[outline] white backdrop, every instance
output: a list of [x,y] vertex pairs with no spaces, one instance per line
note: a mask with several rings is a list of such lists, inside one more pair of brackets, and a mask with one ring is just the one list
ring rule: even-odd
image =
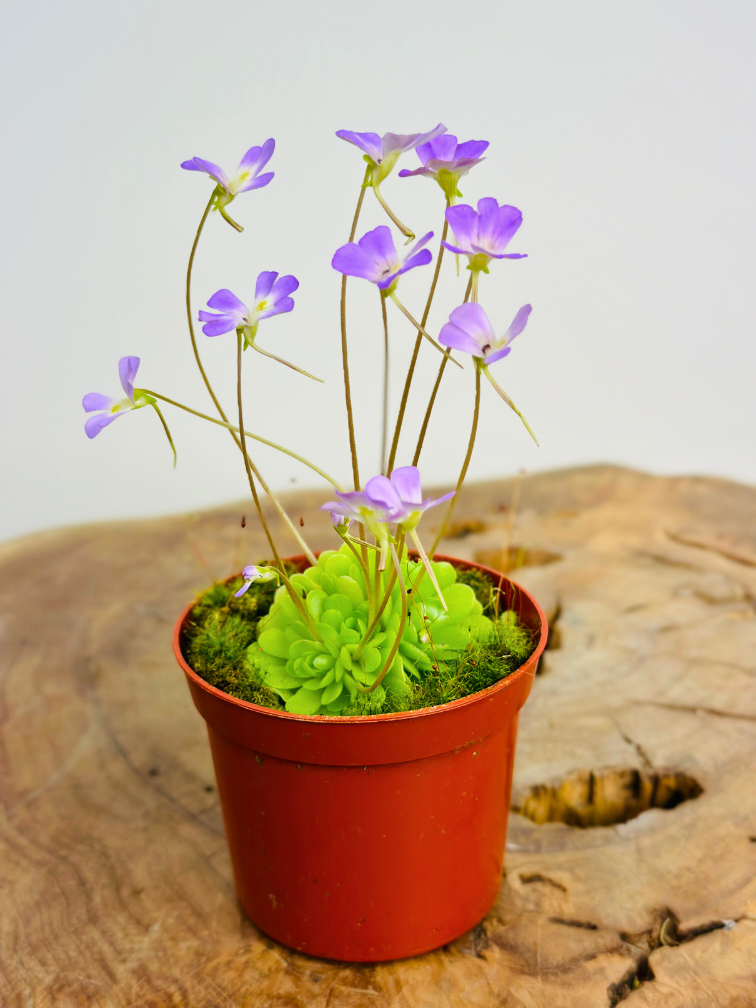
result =
[[[183,314],[183,282],[188,250],[212,183],[178,167],[195,154],[233,168],[246,148],[275,136],[274,183],[237,199],[230,211],[246,228],[239,236],[214,214],[200,248],[195,278],[195,311],[220,286],[250,297],[260,269],[294,273],[301,281],[295,312],[262,324],[259,343],[327,379],[326,388],[248,353],[247,426],[302,451],[346,479],[349,471],[338,348],[338,277],[329,266],[332,252],[346,240],[363,167],[358,150],[334,137],[335,129],[406,132],[427,130],[441,120],[461,139],[489,139],[488,159],[461,184],[466,201],[489,195],[521,207],[526,220],[512,248],[531,258],[493,266],[480,295],[499,332],[526,300],[535,305],[530,325],[495,372],[540,435],[540,450],[493,394],[485,395],[481,433],[471,469],[472,478],[593,461],[612,461],[661,472],[700,472],[756,481],[754,298],[754,5],[744,0],[385,0],[379,5],[343,0],[203,3],[198,0],[41,0],[6,13],[1,67],[7,104],[3,174],[3,505],[0,538],[63,523],[189,510],[243,496],[246,482],[233,446],[221,430],[168,411],[180,457],[176,471],[152,410],[127,415],[90,442],[84,437],[81,395],[92,390],[119,395],[116,365],[120,355],[141,355],[140,383],[206,410],[210,404],[193,368]],[[350,281],[351,348],[363,472],[376,470],[381,318],[374,288]],[[425,481],[452,481],[463,457],[471,409],[471,371],[451,376],[422,464]],[[443,198],[435,183],[393,175],[383,188],[389,201],[419,234],[441,227]],[[200,338],[208,368],[228,401],[233,402],[233,338]],[[266,449],[256,459],[275,487],[314,485],[306,469]],[[450,257],[430,327],[435,333],[462,296]],[[413,333],[394,311],[392,345],[396,382],[400,382]],[[428,266],[401,281],[405,302],[419,313],[431,274]],[[425,404],[418,390],[409,413],[405,463]],[[360,233],[385,220],[370,191]],[[426,385],[437,356],[429,347],[422,358]],[[411,153],[398,166],[418,166]]]

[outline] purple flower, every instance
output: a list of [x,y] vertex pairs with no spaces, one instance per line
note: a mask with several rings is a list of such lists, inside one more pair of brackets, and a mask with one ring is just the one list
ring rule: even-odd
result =
[[400,258],[396,250],[389,226],[381,225],[363,236],[358,243],[348,243],[337,250],[332,259],[331,267],[346,275],[364,278],[376,284],[380,290],[392,292],[400,275],[415,267],[427,264],[432,261],[432,252],[422,247],[434,236],[431,231],[418,241]]
[[457,189],[459,181],[470,169],[484,160],[482,156],[488,147],[490,142],[471,140],[458,145],[456,136],[446,134],[432,139],[418,146],[416,150],[422,166],[412,171],[404,169],[399,172],[399,177],[426,176],[435,179],[441,187],[449,200],[453,202],[455,196],[461,196]]
[[219,166],[206,160],[196,157],[182,163],[181,167],[190,171],[204,172],[217,182],[220,190],[218,201],[218,206],[225,206],[240,193],[266,186],[274,178],[274,173],[259,174],[271,158],[275,148],[275,141],[271,138],[260,147],[252,147],[243,157],[233,178],[229,178]]
[[242,572],[243,582],[242,587],[233,596],[237,598],[245,594],[253,582],[260,579],[261,575],[257,567],[253,565],[251,565],[244,568]]
[[443,326],[439,335],[439,340],[442,344],[470,354],[481,360],[484,367],[510,354],[512,340],[525,329],[532,307],[528,304],[520,308],[513,321],[501,340],[497,340],[491,324],[484,310],[478,303],[468,302],[452,311],[449,322]]
[[274,567],[258,567],[254,565],[249,565],[243,569],[242,573],[243,583],[242,587],[233,596],[239,598],[247,591],[252,583],[259,580],[264,582],[274,580],[279,582],[279,571]]
[[153,398],[140,393],[136,398],[133,382],[140,364],[140,358],[128,356],[120,359],[118,367],[121,385],[127,397],[117,400],[99,393],[90,393],[84,396],[82,403],[85,412],[104,411],[88,418],[85,423],[85,432],[90,439],[96,437],[100,431],[126,412],[154,403]]
[[207,303],[208,307],[218,310],[219,314],[199,310],[199,320],[205,323],[203,333],[211,338],[239,328],[244,329],[249,343],[253,342],[259,322],[275,315],[292,311],[294,307],[294,300],[289,295],[298,289],[299,281],[292,275],[279,277],[277,272],[267,271],[259,274],[255,289],[254,306],[250,309],[236,297],[230,290],[222,289],[213,294]]
[[372,533],[377,534],[373,526],[397,523],[406,531],[414,528],[425,511],[451,498],[454,491],[437,499],[422,499],[421,484],[419,470],[413,465],[392,470],[390,479],[383,475],[375,476],[366,483],[364,491],[343,492],[336,491],[337,500],[323,505],[321,509],[330,511],[335,524],[334,515],[366,523]]
[[446,127],[440,122],[435,129],[423,134],[399,135],[387,132],[382,138],[376,133],[358,133],[348,130],[337,131],[336,136],[355,145],[364,152],[365,159],[372,168],[372,185],[377,186],[390,174],[400,154],[426,143],[446,132]]
[[415,528],[424,512],[453,497],[455,492],[453,491],[437,499],[422,499],[421,482],[419,470],[414,466],[406,466],[393,470],[389,479],[382,475],[374,477],[366,486],[366,494],[374,504],[381,507],[390,514],[390,521],[398,523],[404,531],[410,531]]
[[470,269],[487,271],[487,265],[491,258],[517,259],[527,257],[522,254],[508,253],[504,251],[522,224],[522,212],[514,206],[500,205],[494,197],[479,199],[477,213],[471,206],[464,204],[447,208],[446,219],[453,229],[457,242],[456,246],[444,241],[443,246],[453,252],[466,255],[470,258]]

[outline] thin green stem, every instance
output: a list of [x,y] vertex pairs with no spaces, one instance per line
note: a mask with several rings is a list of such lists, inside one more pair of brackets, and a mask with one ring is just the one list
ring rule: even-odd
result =
[[[317,466],[296,453],[276,443],[245,430],[245,437],[250,438],[284,453],[300,462],[315,472],[339,490],[344,490],[339,482]],[[153,391],[144,389],[145,393],[166,402],[209,422],[222,426],[235,434],[239,434],[239,428],[226,421],[221,421],[200,412]]]
[[371,686],[366,689],[360,689],[361,693],[368,694],[374,691],[381,683],[390,669],[393,663],[403,636],[404,629],[406,624],[408,607],[408,595],[401,572],[400,564],[395,546],[392,542],[390,548],[395,572],[400,584],[401,604],[400,620],[395,639],[388,657],[381,672]]
[[250,489],[259,518],[274,558],[275,565],[279,570],[282,580],[293,603],[300,613],[305,623],[315,639],[320,640],[304,603],[288,578],[282,561],[277,550],[261,505],[255,484],[250,460],[247,452],[243,421],[242,386],[242,335],[237,330],[237,402],[239,421],[239,439]]
[[152,405],[159,418],[173,453],[174,459],[174,468],[176,467],[177,461],[177,452],[169,429],[161,411],[157,404],[153,403]]
[[451,356],[449,348],[445,349],[438,344],[414,318],[406,308],[399,300],[395,292],[390,292],[389,296],[405,316],[413,325],[421,336],[427,339],[437,350],[443,354],[445,359],[449,360],[462,369],[462,365]]
[[386,453],[388,434],[388,409],[389,387],[389,343],[388,322],[386,306],[386,299],[383,292],[379,290],[381,305],[384,334],[384,365],[383,388],[381,449],[380,455],[381,463],[381,472],[385,475],[387,474],[386,463]]
[[406,245],[415,239],[415,235],[407,226],[402,223],[389,207],[382,196],[379,186],[374,184],[373,190],[379,202],[389,217],[407,239]]
[[[342,275],[340,310],[342,361],[343,368],[345,399],[347,415],[349,440],[352,466],[354,489],[360,490],[359,468],[355,436],[348,358],[346,308],[346,298],[347,276]],[[349,242],[353,242],[371,170],[368,166],[365,175],[350,231]]]
[[[372,636],[380,620],[387,605],[396,580],[396,571],[392,570],[387,586],[380,603],[362,639],[359,643],[353,655],[353,659],[358,659]],[[376,570],[377,568],[377,556],[376,558]]]
[[318,378],[315,376],[293,364],[259,347],[255,342],[248,344],[259,353],[280,363],[318,382],[323,383],[323,380]]
[[491,375],[488,367],[483,366],[482,369],[485,375],[497,393],[510,408],[518,415],[537,446],[539,446],[539,443],[528,423],[522,414],[510,398],[498,384]]
[[[393,470],[396,457],[402,426],[410,389],[422,340],[422,333],[418,332],[402,395],[391,447],[387,469],[387,473]],[[420,325],[425,328],[434,296],[440,272],[443,256],[445,249],[441,243],[429,294]],[[446,239],[448,231],[448,223],[445,218],[442,233],[441,242]],[[447,208],[450,203],[447,199]]]
[[[434,387],[432,391],[419,436],[413,459],[412,465],[417,466],[423,446],[427,430],[437,395],[446,365],[447,357],[441,363]],[[471,275],[464,298],[465,304],[469,299],[472,288],[472,275]]]
[[368,565],[360,550],[357,550],[353,542],[345,535],[342,538],[354,555],[360,567],[362,572],[369,609],[369,613],[372,613],[374,608],[374,601]]
[[467,451],[457,483],[455,493],[449,502],[446,514],[429,554],[432,559],[440,541],[445,533],[461,488],[467,473],[473,452],[477,431],[480,406],[480,369],[476,360],[475,373],[475,401],[472,425]]

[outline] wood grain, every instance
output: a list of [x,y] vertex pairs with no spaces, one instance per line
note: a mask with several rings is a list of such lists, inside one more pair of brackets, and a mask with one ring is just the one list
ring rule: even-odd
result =
[[[262,538],[248,508],[246,530],[240,528],[241,505],[196,516],[98,525],[39,534],[0,547],[2,642],[0,785],[0,1004],[5,1008],[471,1008],[625,1008],[753,1008],[756,992],[756,489],[713,479],[655,477],[611,467],[586,467],[527,478],[513,529],[508,532],[513,485],[504,481],[468,487],[454,515],[465,535],[443,543],[444,551],[468,558],[497,551],[530,559],[516,574],[555,617],[555,638],[522,716],[513,805],[540,821],[512,812],[505,879],[496,908],[478,928],[444,950],[412,960],[367,967],[319,961],[290,952],[260,934],[242,913],[235,898],[204,728],[169,649],[171,626],[182,605],[209,581],[264,557]],[[287,502],[316,549],[332,545],[326,516],[317,513],[321,494],[301,493]],[[653,807],[663,781],[691,780],[703,792],[670,808]]]

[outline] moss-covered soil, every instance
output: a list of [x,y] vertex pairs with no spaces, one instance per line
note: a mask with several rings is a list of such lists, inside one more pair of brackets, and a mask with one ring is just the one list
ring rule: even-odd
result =
[[[199,596],[191,612],[182,644],[185,659],[195,672],[213,686],[237,698],[276,710],[285,710],[281,696],[263,682],[261,671],[247,661],[247,648],[256,641],[258,621],[270,611],[277,586],[270,582],[256,583],[238,600],[233,594],[242,586],[241,576],[213,585]],[[412,681],[408,694],[399,695],[388,692],[378,703],[372,695],[358,695],[352,703],[340,712],[340,716],[368,715],[420,709],[447,703],[483,690],[515,671],[533,652],[536,644],[529,630],[521,625],[512,611],[496,614],[496,594],[490,580],[481,571],[457,569],[457,583],[469,584],[483,608],[483,613],[494,621],[494,634],[488,641],[473,641],[459,656],[458,661],[433,668],[418,682]]]

